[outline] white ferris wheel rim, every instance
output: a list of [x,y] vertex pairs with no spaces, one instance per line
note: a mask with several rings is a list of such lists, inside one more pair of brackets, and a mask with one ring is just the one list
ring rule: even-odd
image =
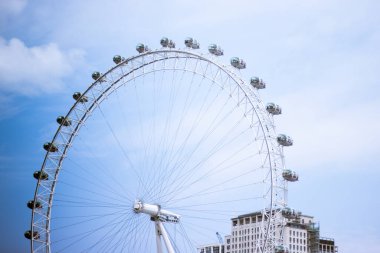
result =
[[[282,180],[283,185],[279,185],[280,170],[284,168],[282,150],[277,144],[275,140],[275,129],[269,114],[266,113],[265,108],[257,94],[243,79],[230,70],[225,66],[220,64],[210,57],[193,52],[195,51],[172,49],[162,49],[154,51],[149,51],[129,58],[118,64],[110,69],[97,80],[89,86],[89,87],[81,96],[89,98],[89,105],[85,105],[78,100],[73,105],[65,117],[73,120],[75,127],[69,132],[65,131],[65,126],[60,125],[53,138],[51,143],[58,143],[60,150],[58,155],[48,151],[45,156],[44,161],[41,168],[41,172],[45,172],[55,177],[49,183],[45,184],[44,180],[39,179],[36,188],[34,196],[34,201],[41,200],[41,195],[46,195],[48,200],[45,204],[48,207],[42,211],[34,209],[32,213],[31,228],[32,233],[37,230],[42,236],[45,232],[45,240],[41,241],[32,237],[31,244],[31,248],[32,252],[50,252],[51,241],[50,240],[50,234],[51,212],[53,204],[53,198],[58,176],[63,162],[72,143],[89,116],[105,98],[113,92],[119,81],[139,69],[159,61],[166,61],[170,59],[182,60],[191,58],[195,60],[205,62],[214,66],[223,73],[231,78],[246,101],[251,107],[252,115],[256,115],[260,125],[261,130],[264,134],[265,143],[270,166],[269,170],[271,183],[269,205],[264,208],[269,208],[268,213],[269,221],[273,221],[274,211],[286,205],[285,199],[286,185]],[[138,64],[128,73],[123,76],[108,78],[126,63],[134,63],[143,60]],[[112,80],[108,87],[101,91],[98,95],[94,95],[94,90],[103,85],[102,79]],[[269,229],[267,231],[268,240],[267,244],[273,249],[273,245],[278,242],[271,242]],[[49,161],[55,163],[56,167],[49,171],[47,167]],[[60,143],[56,141],[61,140],[66,138],[66,143]],[[151,62],[144,62],[148,57],[152,57]],[[83,115],[78,115],[78,111],[82,111]],[[273,161],[277,161],[277,165],[273,165]],[[272,222],[268,222],[268,229]],[[202,74],[207,76],[206,71]],[[277,152],[272,152],[273,148]],[[155,71],[164,71],[159,69]]]

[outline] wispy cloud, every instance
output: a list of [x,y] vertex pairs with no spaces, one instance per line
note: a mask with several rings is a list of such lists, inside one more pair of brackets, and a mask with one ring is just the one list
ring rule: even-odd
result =
[[295,141],[294,147],[286,150],[288,164],[301,170],[315,168],[319,170],[330,169],[332,165],[336,169],[356,169],[359,165],[363,166],[365,161],[370,161],[379,154],[380,146],[380,138],[375,134],[380,125],[379,119],[374,116],[379,105],[378,101],[372,101],[357,103],[352,103],[342,104],[335,99],[339,95],[337,90],[332,89],[330,94],[322,90],[313,89],[308,91],[296,92],[295,94],[287,96],[280,100],[281,103],[286,105],[286,111],[282,118],[276,118],[280,126],[279,132],[284,131],[292,136]]
[[42,93],[48,93],[58,91],[62,89],[64,85],[62,81],[63,78],[70,75],[77,64],[83,61],[84,53],[82,50],[74,49],[66,51],[61,50],[56,43],[50,43],[45,45],[30,47],[26,46],[21,40],[14,38],[8,41],[0,37],[0,91],[25,95],[34,95]]
[[341,239],[341,241],[338,241],[339,251],[342,252],[352,253],[361,252],[379,252],[380,250],[379,240],[380,238],[375,235],[374,236],[372,230],[370,233],[362,234],[356,233],[352,233],[351,237],[346,236]]
[[12,117],[12,116],[16,114],[21,110],[20,107],[12,103],[12,99],[11,97],[6,95],[0,94],[0,121],[6,118]]
[[10,1],[0,1],[0,12],[1,16],[6,15],[12,15],[20,13],[25,7],[26,5],[28,0],[14,0]]

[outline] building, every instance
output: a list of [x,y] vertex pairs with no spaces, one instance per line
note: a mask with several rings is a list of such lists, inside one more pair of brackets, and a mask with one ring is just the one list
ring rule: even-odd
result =
[[338,252],[338,248],[335,244],[334,239],[330,238],[320,238],[319,241],[319,252],[322,253],[331,253]]
[[197,252],[200,253],[225,253],[225,245],[223,244],[217,243],[219,244],[211,244],[203,245],[200,247],[198,247]]
[[[289,208],[285,208],[279,214],[282,221],[285,225],[283,232],[283,244],[277,247],[275,252],[282,253],[337,253],[338,249],[333,239],[320,237],[320,231],[319,224],[314,221],[314,217],[296,211]],[[265,222],[265,216],[262,211],[246,214],[231,219],[231,234],[225,237],[224,245],[220,244],[211,244],[202,246],[198,248],[198,253],[254,253],[261,252],[260,248],[263,243],[264,235],[263,228]],[[275,234],[279,235],[281,230],[275,230]]]

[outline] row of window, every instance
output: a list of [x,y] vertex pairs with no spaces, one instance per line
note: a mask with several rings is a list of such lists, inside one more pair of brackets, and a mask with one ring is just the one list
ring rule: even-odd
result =
[[306,246],[302,246],[291,244],[289,244],[289,249],[291,250],[295,250],[299,251],[298,250],[302,251],[306,251]]
[[251,246],[250,243],[246,243],[232,244],[231,247],[232,249],[253,248],[256,246],[254,242],[251,242]]
[[[260,231],[260,227],[254,227],[256,228],[246,229],[241,229],[237,231],[232,231],[232,236],[242,235],[246,235],[252,233],[259,233]],[[298,237],[305,238],[306,238],[307,234],[306,232],[295,230],[290,229],[289,232],[290,236]]]
[[[255,242],[243,242],[245,243],[233,244],[231,246],[232,249],[247,248],[253,247],[255,246]],[[306,241],[303,241],[304,245],[289,244],[289,249],[292,250],[302,251],[306,251]],[[328,250],[330,250],[329,248]],[[228,248],[229,250],[229,247]]]
[[[258,251],[254,251],[256,250],[252,248],[250,249],[244,249],[236,250],[232,250],[231,253],[253,253]],[[302,253],[306,252],[306,249],[302,249],[298,250],[290,250],[290,253]],[[330,253],[330,252],[331,251],[323,251],[320,253]],[[334,253],[333,252],[332,250],[331,253]]]
[[[240,237],[234,238],[236,237],[231,238],[232,242],[232,243],[245,241],[249,241],[250,239],[253,240],[262,239],[263,237],[263,235],[261,234],[255,234],[257,235],[247,236]],[[228,241],[227,243],[229,243]]]
[[248,253],[261,252],[261,249],[256,251],[254,251],[256,250],[252,248],[250,249],[244,249],[236,250],[232,250],[231,253]]
[[[263,220],[262,216],[257,216],[255,217],[248,218],[237,220],[233,220],[232,223],[233,226],[249,224],[253,223],[260,222]],[[266,216],[265,219],[266,220],[267,220]]]
[[291,237],[290,236],[289,241],[290,243],[294,243],[295,245],[295,243],[299,244],[303,244],[306,245],[306,239],[302,239]]
[[224,247],[220,248],[222,249],[220,250],[219,246],[213,246],[215,247],[210,247],[202,248],[200,251],[200,253],[224,253]]
[[298,231],[290,229],[289,232],[289,234],[297,237],[301,237],[306,238],[306,232]]
[[330,245],[320,244],[319,246],[320,250],[327,251],[335,252],[334,251],[335,247],[334,245]]
[[241,235],[250,234],[250,231],[252,231],[252,233],[257,233],[261,230],[260,229],[259,227],[254,227],[256,228],[248,229],[242,229],[238,231],[232,231],[232,235],[235,236],[239,235],[237,234]]

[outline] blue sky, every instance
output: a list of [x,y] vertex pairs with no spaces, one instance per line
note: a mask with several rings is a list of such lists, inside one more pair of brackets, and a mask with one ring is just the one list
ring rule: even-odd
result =
[[226,1],[97,1],[50,1],[6,0],[0,2],[0,151],[1,189],[3,200],[1,223],[4,231],[0,240],[0,252],[24,252],[29,245],[22,235],[30,223],[30,210],[26,208],[26,202],[33,196],[35,184],[32,174],[41,164],[43,157],[42,143],[51,138],[56,128],[55,118],[67,110],[72,103],[71,92],[85,89],[90,82],[90,74],[95,70],[104,70],[111,66],[112,55],[119,54],[127,56],[136,54],[135,45],[140,42],[147,43],[152,48],[159,47],[159,40],[163,35],[172,38],[180,46],[185,37],[192,36],[199,40],[204,51],[209,43],[217,42],[225,49],[226,63],[231,56],[242,56],[247,63],[247,69],[242,72],[244,76],[258,75],[265,79],[269,87],[260,94],[265,101],[275,101],[283,107],[283,115],[276,118],[277,131],[291,135],[296,143],[286,151],[286,164],[300,173],[300,182],[290,185],[289,196],[290,205],[316,217],[320,221],[322,236],[334,237],[342,253],[380,252],[380,224],[375,212],[380,206],[379,194],[380,176],[378,165],[380,153],[380,136],[376,133],[380,126],[378,72],[380,60],[379,2],[374,0],[340,0]]

